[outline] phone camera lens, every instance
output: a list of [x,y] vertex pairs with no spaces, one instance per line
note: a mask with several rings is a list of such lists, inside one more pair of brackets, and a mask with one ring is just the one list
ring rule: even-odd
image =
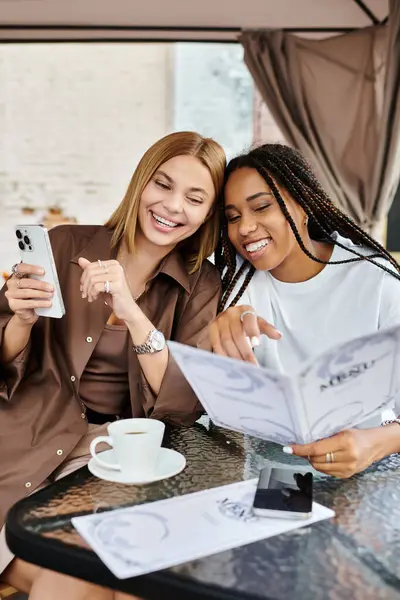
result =
[[23,235],[22,237],[22,232],[20,230],[16,230],[16,235],[18,239],[22,239]]
[[30,239],[26,234],[23,239],[26,245],[27,244],[28,246],[31,245],[31,243]]
[[25,244],[21,241],[19,241],[18,245],[21,250],[24,250],[25,248]]

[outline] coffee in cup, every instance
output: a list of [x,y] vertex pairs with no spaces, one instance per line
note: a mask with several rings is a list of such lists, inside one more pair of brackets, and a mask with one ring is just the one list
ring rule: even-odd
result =
[[[119,471],[133,478],[148,477],[154,474],[161,447],[165,426],[162,422],[154,419],[138,418],[131,418],[113,422],[108,425],[108,436],[98,436],[90,443],[90,452],[95,461],[105,469]],[[96,454],[96,446],[103,441],[113,448],[115,459],[113,463],[102,461],[101,454]]]

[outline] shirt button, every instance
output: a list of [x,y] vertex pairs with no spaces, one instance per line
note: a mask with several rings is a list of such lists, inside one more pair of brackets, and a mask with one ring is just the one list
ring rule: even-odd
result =
[[72,375],[70,378],[72,382],[75,382],[76,379],[75,376]]
[[25,483],[25,487],[28,488],[30,488],[32,484],[31,485],[31,481],[30,483],[29,481]]
[[93,341],[92,337],[90,336],[89,335],[86,339],[87,342],[90,343]]
[[61,456],[63,454],[63,450],[62,449],[58,449],[57,451],[57,455]]

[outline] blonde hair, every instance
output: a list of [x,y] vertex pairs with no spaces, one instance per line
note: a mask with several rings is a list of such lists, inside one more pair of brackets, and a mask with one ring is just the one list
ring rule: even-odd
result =
[[198,158],[208,170],[211,176],[215,193],[215,199],[211,214],[196,232],[186,240],[184,240],[179,246],[191,274],[201,266],[202,262],[214,252],[218,241],[220,231],[220,212],[216,207],[222,190],[226,163],[225,153],[222,147],[211,138],[206,138],[195,132],[177,132],[165,136],[150,147],[145,153],[139,163],[133,175],[123,200],[105,224],[105,226],[113,230],[112,244],[114,248],[124,239],[129,253],[134,253],[139,204],[143,191],[161,165],[174,157],[182,155],[189,155]]

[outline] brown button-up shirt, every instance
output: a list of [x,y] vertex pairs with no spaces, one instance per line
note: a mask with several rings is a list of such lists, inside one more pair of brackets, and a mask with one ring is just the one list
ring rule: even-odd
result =
[[[81,269],[77,261],[82,256],[93,262],[99,259],[108,260],[115,257],[115,250],[111,249],[111,232],[102,226],[85,226],[63,225],[49,231],[66,311],[62,319],[39,318],[33,328],[28,345],[12,363],[0,365],[0,527],[9,507],[16,501],[32,491],[60,465],[87,431],[87,421],[83,418],[79,395],[79,381],[86,366],[112,310],[100,299],[92,304],[81,298],[80,287]],[[206,260],[198,271],[189,275],[181,255],[175,250],[164,260],[146,292],[139,301],[140,307],[155,327],[163,332],[166,338],[208,349],[207,326],[216,314],[220,291],[219,272]],[[132,416],[156,418],[182,425],[190,425],[202,414],[202,407],[171,357],[158,396],[154,395],[142,373],[137,356],[129,343],[128,368],[131,408]],[[4,329],[12,315],[2,289],[0,293],[0,344]]]

